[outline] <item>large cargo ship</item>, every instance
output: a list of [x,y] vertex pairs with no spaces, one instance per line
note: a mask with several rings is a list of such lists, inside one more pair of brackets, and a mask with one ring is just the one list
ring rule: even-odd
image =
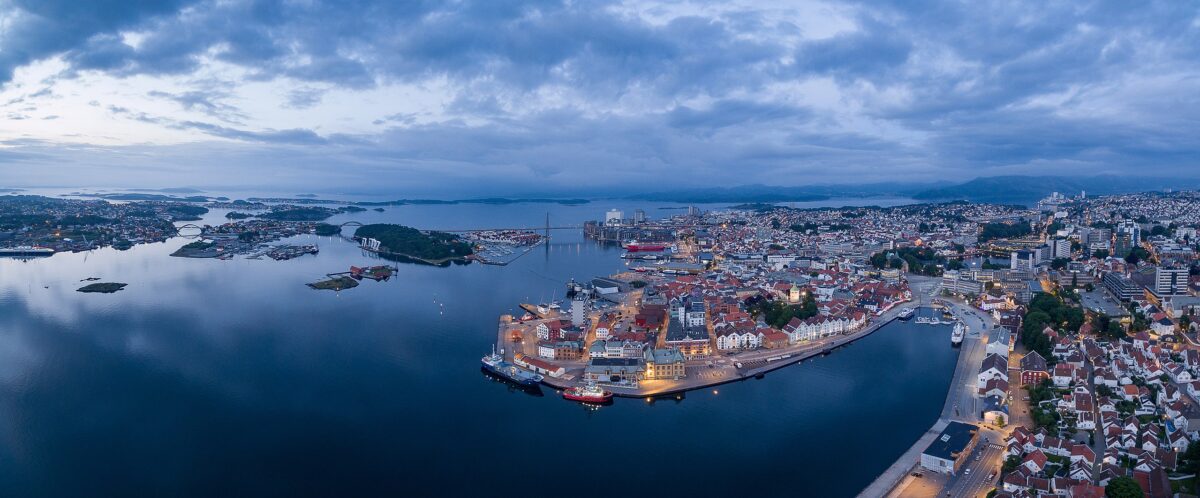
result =
[[487,372],[513,383],[525,387],[534,387],[540,384],[544,378],[542,375],[531,372],[514,365],[503,360],[503,357],[496,353],[493,346],[492,354],[482,357],[482,369]]
[[663,251],[668,247],[664,244],[644,243],[640,243],[635,240],[627,243],[623,244],[623,248],[630,252],[656,252]]
[[0,248],[0,257],[9,256],[29,257],[48,256],[55,254],[54,249],[44,247],[26,246],[16,246],[18,247]]

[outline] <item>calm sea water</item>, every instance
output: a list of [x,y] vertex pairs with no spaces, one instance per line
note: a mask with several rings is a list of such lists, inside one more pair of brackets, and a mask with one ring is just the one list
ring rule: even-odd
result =
[[[551,242],[505,267],[474,265],[443,268],[402,264],[395,279],[336,293],[308,289],[304,283],[375,260],[338,238],[303,236],[293,242],[320,244],[321,254],[283,262],[194,260],[166,256],[188,240],[178,239],[121,252],[109,249],[32,261],[0,260],[0,493],[7,496],[448,495],[476,494],[548,496],[634,494],[713,496],[753,493],[771,496],[854,496],[933,423],[943,404],[956,356],[943,329],[898,323],[838,353],[745,382],[689,393],[681,402],[622,400],[594,412],[562,400],[550,389],[539,399],[484,378],[477,362],[494,340],[498,314],[514,311],[518,302],[562,298],[562,282],[611,273],[623,267],[619,248],[598,246],[574,232],[559,232]],[[428,229],[543,225],[548,210],[553,224],[572,224],[601,217],[606,209],[643,207],[652,218],[679,212],[657,209],[671,205],[599,202],[582,206],[508,205],[407,206],[340,216],[332,221],[398,222]],[[124,291],[109,295],[74,292],[88,276],[130,284]],[[223,211],[212,212],[206,222],[220,222]]]

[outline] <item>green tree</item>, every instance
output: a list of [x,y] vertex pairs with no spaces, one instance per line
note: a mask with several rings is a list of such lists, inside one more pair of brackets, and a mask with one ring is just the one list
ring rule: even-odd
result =
[[1108,498],[1144,498],[1145,494],[1136,481],[1130,477],[1123,476],[1112,479],[1105,488],[1105,496]]
[[880,252],[872,255],[869,260],[872,266],[879,269],[885,269],[888,264],[888,256],[886,252]]
[[1193,474],[1200,471],[1200,443],[1195,442],[1191,442],[1185,452],[1180,456],[1179,471],[1186,473]]
[[1011,455],[1006,458],[1003,464],[1002,469],[1002,473],[1008,473],[1016,470],[1021,463],[1022,460],[1020,455]]
[[1148,260],[1151,255],[1147,250],[1139,246],[1135,246],[1125,258],[1126,262],[1131,265],[1135,265],[1142,261]]
[[1093,253],[1093,257],[1097,259],[1105,259],[1110,256],[1110,252],[1105,249],[1098,249]]

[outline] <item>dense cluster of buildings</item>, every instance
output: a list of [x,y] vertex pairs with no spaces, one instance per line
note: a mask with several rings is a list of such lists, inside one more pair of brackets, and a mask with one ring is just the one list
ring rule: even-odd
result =
[[1036,409],[1053,415],[1055,423],[1037,428],[1017,427],[1006,440],[1006,454],[1019,464],[1001,479],[1002,496],[1072,495],[1073,491],[1105,486],[1115,478],[1128,477],[1135,479],[1148,497],[1173,496],[1169,478],[1180,466],[1183,453],[1200,437],[1200,381],[1195,380],[1200,369],[1200,351],[1161,343],[1144,331],[1127,340],[1100,340],[1086,327],[1078,332],[1064,333],[1051,329],[1044,331],[1055,340],[1052,358],[1043,358],[1035,352],[1028,353],[1020,362],[1020,382],[1027,386],[1045,385],[1053,395],[1037,400]]
[[131,203],[116,203],[103,200],[83,200],[51,198],[40,196],[12,195],[0,197],[0,248],[28,246],[49,248],[58,251],[83,251],[111,246],[124,250],[136,244],[164,241],[178,233],[171,221],[193,219],[196,213],[207,210],[192,203],[156,201],[147,201]]

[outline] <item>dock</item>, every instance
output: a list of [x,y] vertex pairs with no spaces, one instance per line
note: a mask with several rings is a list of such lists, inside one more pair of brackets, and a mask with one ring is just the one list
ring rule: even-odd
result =
[[[670,396],[695,390],[715,387],[726,384],[763,376],[767,373],[820,356],[831,354],[835,349],[843,348],[876,332],[897,318],[900,312],[909,303],[901,303],[887,311],[874,322],[848,335],[835,336],[832,340],[796,347],[756,351],[751,356],[731,358],[729,362],[742,364],[741,368],[732,365],[723,367],[724,374],[705,377],[694,376],[689,373],[705,366],[688,363],[689,377],[679,381],[657,380],[641,381],[637,387],[606,386],[616,397],[631,398],[653,398]],[[510,329],[506,325],[511,322],[511,317],[506,315],[501,319],[498,329],[497,344],[505,344],[506,356],[512,356],[512,335],[505,335]],[[577,385],[577,376],[570,375],[562,378],[546,377],[542,383],[554,389],[563,389]],[[522,304],[521,308],[536,315],[536,306]]]

